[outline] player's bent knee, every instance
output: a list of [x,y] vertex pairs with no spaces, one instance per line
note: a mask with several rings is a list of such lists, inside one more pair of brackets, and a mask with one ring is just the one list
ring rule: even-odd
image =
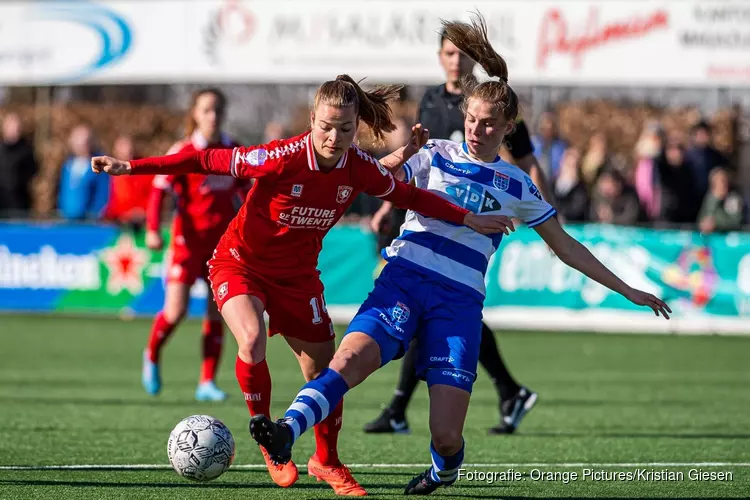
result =
[[330,364],[330,368],[339,373],[346,381],[350,388],[352,388],[362,382],[367,376],[378,368],[380,364],[379,350],[375,349],[356,349],[345,347],[340,347]]

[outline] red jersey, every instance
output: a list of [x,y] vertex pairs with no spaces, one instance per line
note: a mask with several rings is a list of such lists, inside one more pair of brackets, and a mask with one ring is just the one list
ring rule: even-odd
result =
[[342,216],[358,194],[362,192],[391,201],[397,206],[407,208],[457,224],[462,224],[467,211],[438,196],[397,181],[374,157],[352,145],[332,170],[323,173],[318,166],[309,132],[293,138],[276,141],[261,146],[239,147],[229,150],[211,150],[200,153],[131,161],[132,174],[144,174],[166,171],[172,172],[203,171],[227,174],[240,179],[256,179],[247,200],[229,226],[221,242],[236,259],[262,272],[281,277],[315,272],[323,237]]
[[[147,211],[147,225],[149,230],[159,230],[162,207],[166,193],[171,191],[176,197],[176,214],[173,221],[172,232],[173,238],[183,238],[187,246],[202,246],[215,247],[226,228],[237,212],[235,201],[239,185],[234,179],[220,175],[192,173],[188,174],[158,175],[153,179],[152,192]],[[234,148],[237,144],[224,137],[219,144],[211,144],[197,131],[188,139],[183,139],[172,146],[166,154],[188,153],[200,151],[210,148]]]

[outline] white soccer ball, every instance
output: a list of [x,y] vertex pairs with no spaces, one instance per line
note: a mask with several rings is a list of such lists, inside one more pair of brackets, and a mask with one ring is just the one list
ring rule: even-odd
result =
[[184,419],[177,424],[170,434],[168,442],[168,455],[171,465],[178,474],[191,480],[204,482],[212,480],[223,474],[231,465],[234,459],[235,451],[235,445],[233,437],[228,428],[219,420],[213,417],[205,415],[194,415]]

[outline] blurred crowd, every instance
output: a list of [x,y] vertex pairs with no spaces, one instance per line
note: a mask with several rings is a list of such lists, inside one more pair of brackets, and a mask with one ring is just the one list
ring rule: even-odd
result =
[[[648,110],[603,101],[564,103],[528,122],[537,158],[551,184],[561,214],[567,222],[597,222],[624,225],[646,224],[697,228],[706,233],[738,230],[747,219],[746,191],[735,183],[739,166],[733,152],[737,142],[732,136],[732,112],[726,111],[706,119],[690,109]],[[138,224],[144,220],[151,178],[112,178],[94,175],[88,166],[93,155],[106,154],[122,159],[163,154],[181,135],[183,114],[172,109],[122,104],[103,110],[101,105],[75,104],[40,112],[39,107],[0,109],[3,136],[0,145],[0,217],[57,217],[69,220],[95,219]],[[382,145],[369,144],[364,130],[360,145],[381,157],[407,142],[416,114],[416,101],[406,98],[395,107],[397,128]],[[287,122],[270,121],[263,137],[237,138],[241,143],[263,142],[298,133],[307,128],[307,106],[300,106]],[[349,221],[366,223],[381,202],[363,195],[354,203],[348,216]],[[46,134],[41,141],[39,133],[40,114],[46,116]]]

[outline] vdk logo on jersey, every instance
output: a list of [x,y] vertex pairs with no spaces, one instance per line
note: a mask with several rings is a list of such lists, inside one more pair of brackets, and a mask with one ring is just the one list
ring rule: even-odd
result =
[[293,184],[291,192],[291,196],[297,197],[301,197],[303,189],[303,185],[301,184]]
[[353,190],[352,186],[339,185],[336,199],[337,203],[342,204],[346,202],[352,194]]
[[480,184],[476,183],[469,184],[451,185],[446,187],[446,192],[457,201],[460,205],[474,213],[482,213],[501,210],[502,206],[498,200]]
[[410,314],[410,309],[406,305],[399,301],[393,309],[391,315],[394,321],[399,324],[405,323],[408,321]]

